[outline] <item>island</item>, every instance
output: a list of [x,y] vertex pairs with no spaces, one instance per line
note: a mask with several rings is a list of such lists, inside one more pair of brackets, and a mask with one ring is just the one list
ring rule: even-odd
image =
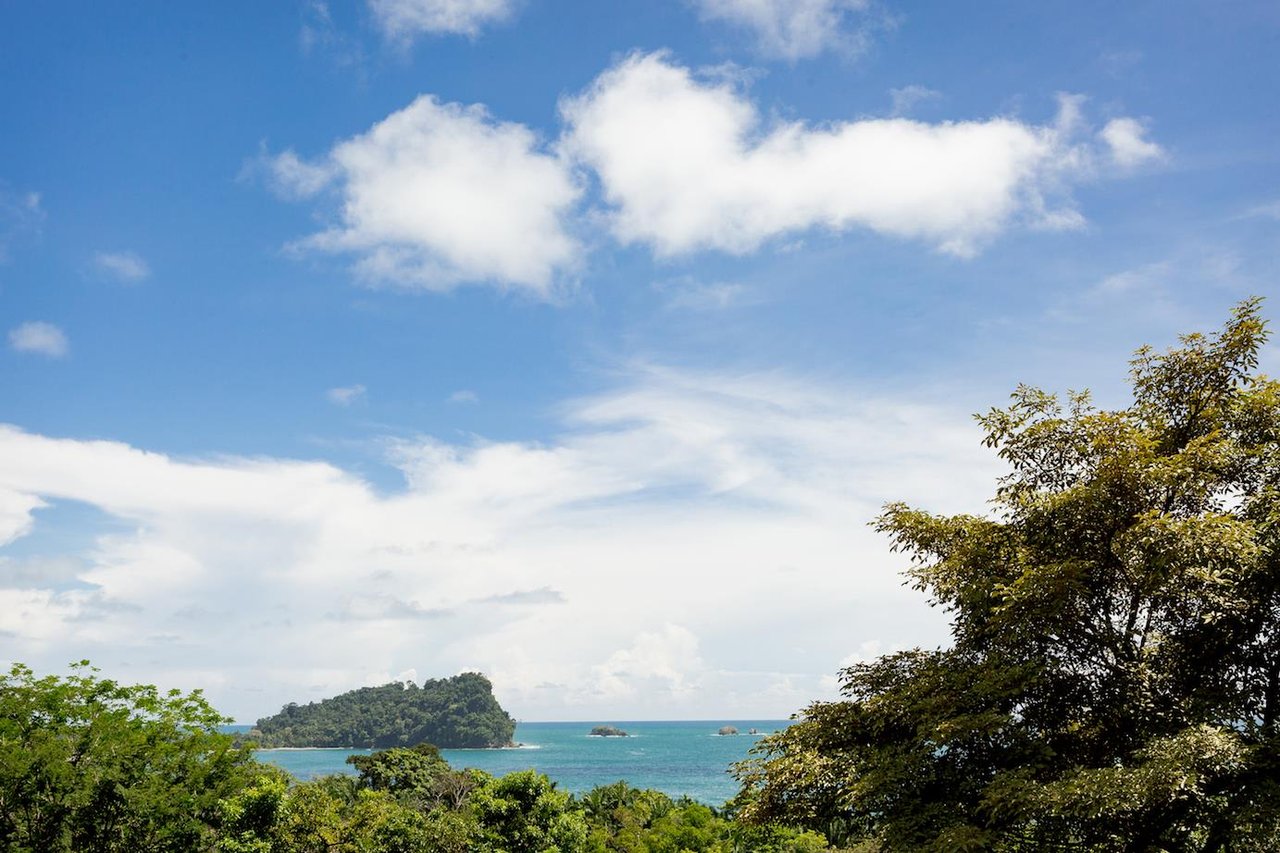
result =
[[499,705],[489,680],[480,673],[464,673],[447,679],[428,679],[420,686],[413,682],[396,682],[349,691],[334,697],[302,705],[290,702],[276,715],[259,719],[246,738],[264,748],[298,747],[371,748],[411,747],[426,742],[441,748],[495,748],[512,746],[516,721]]
[[718,730],[717,734],[723,736],[736,735],[739,733],[737,727],[727,725],[722,727]]
[[626,731],[612,726],[602,725],[598,725],[591,729],[589,736],[608,737],[628,737],[629,735]]

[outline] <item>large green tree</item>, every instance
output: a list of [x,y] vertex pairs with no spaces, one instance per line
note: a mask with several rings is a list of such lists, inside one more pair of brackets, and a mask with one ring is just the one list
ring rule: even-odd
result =
[[987,442],[1009,466],[987,513],[944,517],[894,503],[876,524],[913,561],[909,579],[951,615],[953,643],[945,649],[904,651],[842,672],[844,701],[812,704],[793,727],[764,741],[755,758],[739,766],[745,819],[790,821],[886,850],[1280,850],[1280,385],[1256,372],[1267,335],[1257,299],[1243,303],[1217,335],[1184,335],[1180,347],[1161,353],[1143,347],[1131,362],[1132,402],[1126,409],[1098,410],[1085,392],[1059,397],[1026,386],[1016,389],[1010,405],[979,417]]
[[0,679],[0,850],[52,853],[59,851],[172,851],[176,853],[207,848],[219,822],[219,799],[238,790],[259,772],[249,750],[235,747],[217,728],[227,721],[197,693],[161,692],[151,686],[127,686],[98,676],[85,662],[67,677],[38,677],[26,666],[16,665]]

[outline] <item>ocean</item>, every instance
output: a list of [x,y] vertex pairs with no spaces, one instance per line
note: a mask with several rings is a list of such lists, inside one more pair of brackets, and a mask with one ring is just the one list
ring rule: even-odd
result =
[[[440,750],[443,756],[456,768],[473,767],[498,775],[530,767],[549,776],[563,790],[580,794],[600,785],[623,780],[636,787],[656,789],[674,797],[685,796],[717,807],[738,792],[737,782],[727,773],[729,765],[744,758],[760,736],[747,733],[753,728],[765,735],[790,725],[788,721],[715,721],[608,722],[628,732],[628,737],[594,737],[587,735],[595,723],[567,722],[524,722],[518,724],[514,739],[523,746],[509,749]],[[258,759],[277,765],[303,781],[324,774],[355,772],[344,760],[351,754],[367,754],[369,750],[325,749],[258,750]],[[718,728],[729,724],[739,729],[739,735],[717,735]]]

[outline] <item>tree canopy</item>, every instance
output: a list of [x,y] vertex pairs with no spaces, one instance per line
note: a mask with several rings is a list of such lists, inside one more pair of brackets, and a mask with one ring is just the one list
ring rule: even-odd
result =
[[543,774],[528,769],[498,777],[473,769],[452,769],[433,746],[397,747],[351,758],[359,776],[333,775],[299,783],[280,769],[252,760],[251,747],[239,747],[217,729],[226,722],[200,695],[117,684],[82,664],[69,677],[39,677],[20,664],[0,679],[0,849],[20,853],[481,853],[813,853],[828,848],[821,834],[777,826],[745,826],[709,806],[616,782],[574,798]]
[[515,730],[515,720],[503,710],[493,694],[491,682],[480,673],[464,673],[450,678],[426,680],[421,687],[411,682],[362,688],[306,705],[288,704],[278,714],[258,720],[253,733],[263,747],[360,747],[383,748],[429,743],[441,748],[470,748],[510,746]]
[[68,677],[38,677],[20,663],[0,678],[0,849],[17,853],[55,853],[59,851],[185,851],[206,849],[213,835],[212,823],[221,799],[240,789],[258,770],[249,750],[235,747],[217,728],[228,721],[211,708],[199,693],[161,692],[151,686],[127,686],[100,677],[84,661]]
[[1258,300],[1249,300],[1213,335],[1189,334],[1167,353],[1140,348],[1131,363],[1132,403],[1125,409],[1099,410],[1085,392],[1063,398],[1020,386],[1009,404],[979,417],[987,442],[1008,465],[986,514],[942,516],[891,503],[875,524],[911,559],[910,582],[951,614],[953,643],[947,649],[902,651],[842,671],[844,701],[816,703],[791,727],[762,741],[754,758],[738,766],[745,820],[780,820],[823,830],[834,840],[864,839],[876,850],[1273,850],[1280,845],[1280,386],[1256,370],[1267,335]]

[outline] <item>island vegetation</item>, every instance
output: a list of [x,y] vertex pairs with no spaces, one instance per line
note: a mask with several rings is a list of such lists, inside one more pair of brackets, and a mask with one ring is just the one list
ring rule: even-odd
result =
[[739,734],[738,728],[730,725],[726,725],[718,728],[717,734],[721,736],[731,736]]
[[599,737],[628,737],[629,733],[617,727],[606,725],[597,725],[590,730],[589,735]]
[[512,746],[516,721],[500,707],[487,677],[477,673],[465,673],[447,679],[428,679],[420,686],[413,682],[395,682],[376,687],[361,688],[306,705],[288,704],[278,714],[258,720],[249,737],[265,748],[290,747],[383,748],[430,743],[442,748],[487,748]]
[[[734,768],[743,790],[721,809],[617,782],[574,797],[532,769],[500,777],[450,766],[433,745],[408,743],[428,717],[383,729],[364,724],[356,702],[293,707],[277,717],[308,722],[304,742],[354,743],[385,730],[406,742],[350,759],[358,774],[297,782],[218,730],[226,721],[201,696],[103,680],[83,662],[68,676],[39,676],[19,663],[0,679],[0,849],[17,852],[406,853],[413,851],[585,853],[782,853],[918,851],[1272,851],[1280,846],[1280,386],[1256,370],[1267,332],[1256,301],[1248,301],[1216,336],[1189,335],[1169,353],[1140,349],[1132,364],[1133,403],[1122,410],[1098,410],[1082,392],[1065,400],[1023,386],[1008,407],[981,416],[988,442],[1010,466],[990,508],[978,515],[938,516],[893,503],[877,524],[914,561],[909,578],[952,616],[951,646],[896,652],[842,671],[844,700],[812,704],[791,727],[761,738],[750,759]],[[390,697],[369,720],[387,721],[401,695],[426,693],[427,687],[391,685],[362,694]],[[487,680],[471,674],[451,696],[473,698],[481,710],[496,708]]]

